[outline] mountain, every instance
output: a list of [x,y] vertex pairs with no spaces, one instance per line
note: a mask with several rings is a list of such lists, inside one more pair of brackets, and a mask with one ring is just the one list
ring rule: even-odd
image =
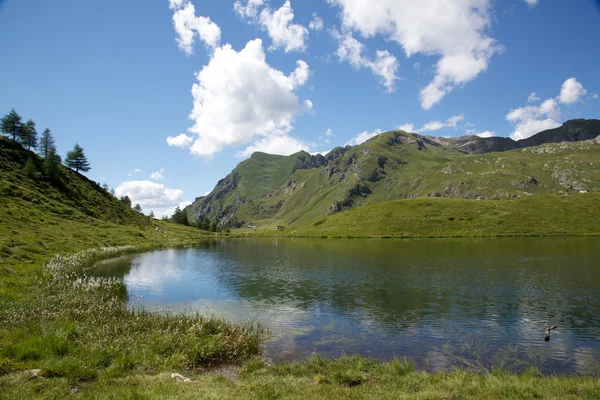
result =
[[598,139],[588,140],[600,136],[600,120],[573,120],[558,128],[542,132],[526,140],[517,141],[507,138],[480,138],[475,136],[447,139],[395,131],[383,133],[357,146],[336,147],[324,157],[301,152],[287,157],[256,153],[249,159],[239,164],[208,196],[199,198],[186,210],[192,219],[202,217],[218,220],[221,227],[240,227],[250,224],[264,226],[292,226],[363,205],[401,199],[425,197],[445,197],[465,199],[494,199],[522,197],[556,193],[562,190],[593,191],[600,190],[600,147]]

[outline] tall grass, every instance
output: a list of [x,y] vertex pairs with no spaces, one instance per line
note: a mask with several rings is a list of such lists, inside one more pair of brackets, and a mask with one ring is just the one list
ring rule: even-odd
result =
[[88,276],[85,272],[96,260],[133,251],[133,246],[94,249],[65,256],[56,256],[45,264],[44,271],[38,282],[35,296],[27,296],[27,301],[1,302],[0,323],[4,328],[0,333],[0,359],[4,372],[30,368],[42,368],[42,374],[48,377],[63,377],[73,381],[86,381],[101,376],[119,377],[132,373],[174,369],[210,367],[225,363],[234,363],[259,353],[265,330],[255,324],[233,325],[217,318],[194,314],[155,314],[126,307],[126,288],[119,279]]

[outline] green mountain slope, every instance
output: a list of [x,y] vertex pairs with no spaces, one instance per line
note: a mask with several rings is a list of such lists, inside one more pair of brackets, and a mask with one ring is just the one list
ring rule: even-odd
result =
[[[9,274],[7,266],[42,262],[54,254],[82,250],[87,248],[128,244],[163,244],[175,239],[196,238],[207,232],[152,219],[134,211],[90,179],[65,167],[59,166],[60,176],[59,181],[49,181],[42,173],[42,159],[36,154],[25,149],[19,144],[0,136],[0,295],[4,284],[3,275],[8,274],[6,279],[21,279],[19,274]],[[35,169],[27,174],[26,167],[28,160],[32,160]]]
[[286,235],[330,237],[437,237],[493,236],[550,235],[600,235],[600,229],[600,196],[599,192],[582,194],[577,191],[570,194],[558,194],[506,199],[477,201],[451,198],[423,198],[391,201],[368,205],[317,219],[285,230]]
[[[524,197],[557,193],[562,190],[591,191],[600,190],[600,144],[598,140],[583,140],[600,135],[600,121],[568,121],[560,128],[543,132],[525,141],[516,142],[506,138],[490,138],[466,137],[455,139],[441,139],[398,131],[383,133],[358,146],[334,149],[324,157],[300,153],[288,157],[274,156],[258,153],[242,163],[206,197],[198,199],[188,210],[192,218],[205,217],[219,220],[221,226],[241,227],[250,224],[269,227],[299,225],[318,218],[360,206],[394,200],[423,197],[442,197],[468,199],[495,199]],[[545,143],[538,146],[529,147],[529,144]]]

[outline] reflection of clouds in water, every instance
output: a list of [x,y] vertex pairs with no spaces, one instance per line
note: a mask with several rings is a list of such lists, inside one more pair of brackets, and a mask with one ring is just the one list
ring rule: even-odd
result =
[[179,263],[181,261],[177,250],[173,249],[163,251],[147,253],[139,256],[133,260],[131,270],[123,279],[128,289],[134,292],[142,290],[149,290],[152,295],[157,296],[162,294],[165,282],[178,280],[182,274],[182,268]]
[[[343,241],[320,242],[307,250],[299,242],[279,241],[275,242],[232,240],[205,247],[138,256],[125,278],[128,288],[173,311],[196,311],[213,314],[235,322],[258,322],[272,329],[273,337],[265,346],[265,356],[275,359],[289,359],[307,356],[316,351],[329,355],[338,355],[342,352],[355,353],[382,358],[406,354],[434,368],[446,369],[459,359],[481,363],[521,359],[562,371],[583,371],[593,366],[593,357],[587,357],[597,346],[597,327],[599,305],[594,282],[599,275],[595,272],[585,278],[578,274],[579,268],[564,268],[563,258],[544,256],[550,249],[544,248],[532,257],[518,257],[512,248],[479,254],[477,246],[459,247],[454,254],[438,256],[445,247],[437,241],[421,242],[390,242],[354,241],[348,250]],[[559,330],[553,331],[550,343],[543,342],[544,326],[559,324]],[[499,240],[492,243],[518,243],[522,241]],[[362,243],[361,252],[352,250]]]

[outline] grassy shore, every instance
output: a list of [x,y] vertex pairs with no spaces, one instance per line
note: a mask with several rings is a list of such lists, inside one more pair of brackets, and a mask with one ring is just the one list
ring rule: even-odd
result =
[[[399,360],[386,363],[355,357],[328,360],[316,357],[293,363],[265,364],[258,356],[264,332],[258,327],[233,325],[217,319],[200,316],[166,316],[132,312],[125,307],[123,285],[115,280],[85,278],[86,269],[99,259],[131,251],[132,247],[114,247],[99,251],[82,251],[74,257],[53,256],[56,248],[80,250],[92,243],[102,243],[110,232],[110,244],[135,245],[142,249],[181,244],[192,245],[200,240],[212,240],[200,231],[164,224],[159,233],[152,227],[137,227],[113,225],[91,227],[64,225],[60,223],[56,232],[62,232],[61,238],[32,248],[25,245],[16,247],[11,257],[2,256],[3,273],[0,279],[2,290],[0,301],[0,399],[41,398],[147,399],[221,399],[254,398],[258,399],[387,398],[426,399],[455,398],[469,399],[528,398],[562,399],[575,398],[597,399],[600,394],[600,380],[596,377],[542,377],[533,370],[521,376],[498,370],[484,375],[461,371],[433,374],[415,370],[410,362]],[[175,370],[196,382],[176,382],[169,374]],[[23,371],[40,368],[41,379]],[[223,370],[213,369],[223,365],[229,366]]]

